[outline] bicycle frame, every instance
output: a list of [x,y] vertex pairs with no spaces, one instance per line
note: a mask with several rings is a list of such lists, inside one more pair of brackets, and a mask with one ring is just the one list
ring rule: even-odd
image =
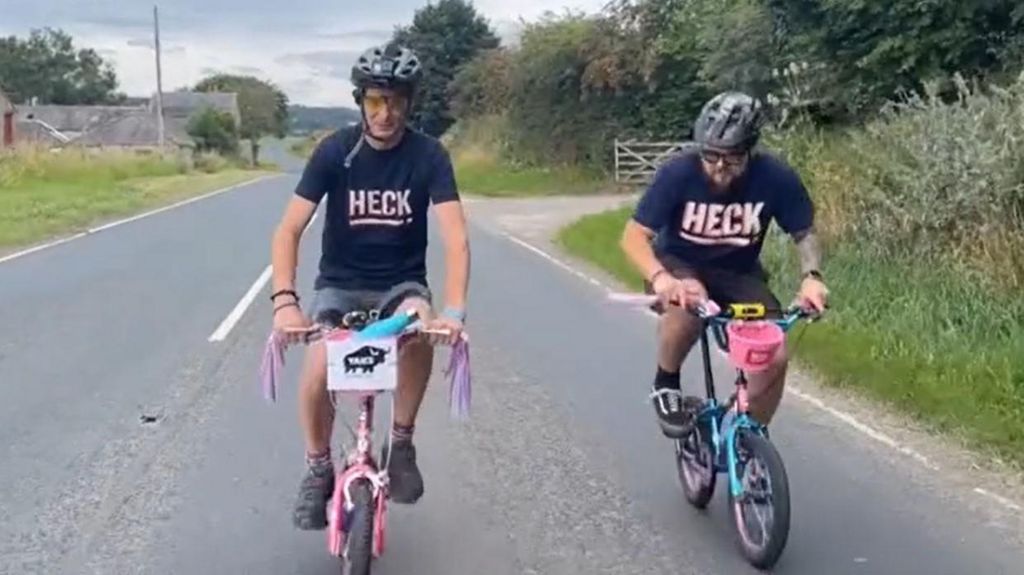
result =
[[[372,435],[376,396],[383,391],[361,392],[347,392],[331,391],[332,404],[337,404],[333,399],[337,394],[357,396],[359,408],[358,421],[355,431],[355,448],[346,453],[343,469],[336,475],[334,492],[330,501],[330,520],[327,532],[329,552],[335,556],[342,556],[346,540],[346,516],[355,506],[350,489],[355,480],[366,479],[372,486],[371,498],[375,505],[372,553],[378,559],[384,551],[388,487],[388,461],[378,464],[373,455]],[[357,324],[346,328],[355,332],[366,326]],[[388,432],[388,459],[391,453],[392,435]],[[405,338],[400,336],[398,340],[398,349],[404,344]],[[371,317],[370,323],[376,322],[376,318]]]
[[[749,429],[758,434],[764,435],[768,429],[750,414],[747,390],[747,376],[743,370],[736,368],[735,395],[722,405],[717,399],[711,363],[708,330],[712,330],[717,344],[722,351],[728,351],[728,340],[724,327],[730,321],[750,319],[764,319],[765,307],[759,304],[734,304],[725,311],[711,315],[705,309],[696,313],[702,320],[700,339],[705,382],[706,405],[697,418],[698,422],[710,420],[711,444],[713,452],[712,468],[715,473],[728,473],[731,494],[736,498],[744,491],[736,472],[736,434],[739,429]],[[798,309],[789,309],[781,320],[772,320],[786,332],[799,319],[808,315]],[[724,439],[721,427],[726,413],[735,407],[734,418],[724,431]],[[723,450],[725,451],[726,466],[721,465]]]
[[332,518],[328,532],[329,553],[340,557],[345,546],[345,514],[351,512],[354,506],[350,488],[355,480],[365,479],[373,486],[372,497],[376,505],[373,552],[375,557],[380,557],[384,550],[384,538],[386,519],[386,505],[388,482],[387,461],[378,466],[372,454],[373,417],[375,412],[375,393],[360,394],[358,422],[355,432],[355,449],[347,453],[343,470],[336,475],[334,492],[331,499],[330,513]]

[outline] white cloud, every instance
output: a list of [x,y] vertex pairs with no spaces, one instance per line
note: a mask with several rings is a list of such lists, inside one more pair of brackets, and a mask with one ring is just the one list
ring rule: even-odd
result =
[[[292,102],[313,105],[353,105],[347,71],[356,54],[367,46],[387,40],[395,26],[409,24],[416,9],[426,5],[427,0],[371,0],[357,4],[327,0],[170,0],[160,4],[161,41],[163,88],[169,90],[190,86],[215,71],[251,74],[272,81],[287,93]],[[152,3],[133,0],[4,0],[4,15],[0,22],[0,35],[26,36],[31,28],[49,27],[62,28],[73,35],[77,46],[93,47],[114,64],[124,92],[134,96],[147,96],[156,90],[156,80],[152,22]],[[566,9],[592,11],[600,9],[608,0],[563,0],[557,5],[541,0],[526,0],[518,4],[507,0],[475,0],[474,5],[490,22],[504,42],[514,40],[520,18],[531,20],[550,10],[561,12]]]

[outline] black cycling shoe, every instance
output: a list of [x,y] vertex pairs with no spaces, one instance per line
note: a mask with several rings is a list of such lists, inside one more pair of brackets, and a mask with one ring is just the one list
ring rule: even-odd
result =
[[423,479],[416,463],[416,454],[415,447],[411,441],[394,441],[392,447],[392,451],[388,460],[388,444],[383,447],[382,458],[388,462],[389,492],[389,498],[396,503],[405,504],[413,504],[423,495],[424,491]]
[[673,439],[680,439],[686,437],[691,431],[702,403],[702,399],[692,396],[683,396],[680,390],[669,388],[655,388],[650,395],[658,421],[664,435]]
[[318,530],[326,528],[327,524],[326,504],[333,494],[335,474],[333,464],[322,466],[308,466],[300,486],[293,512],[293,523],[299,530]]

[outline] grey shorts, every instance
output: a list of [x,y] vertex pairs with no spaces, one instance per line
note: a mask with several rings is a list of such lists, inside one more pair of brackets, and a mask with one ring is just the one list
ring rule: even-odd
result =
[[337,325],[345,314],[356,311],[375,312],[384,317],[391,315],[403,301],[410,297],[419,297],[432,304],[432,294],[427,286],[416,282],[403,282],[386,291],[348,290],[332,287],[324,287],[315,291],[310,313],[311,318],[316,322]]

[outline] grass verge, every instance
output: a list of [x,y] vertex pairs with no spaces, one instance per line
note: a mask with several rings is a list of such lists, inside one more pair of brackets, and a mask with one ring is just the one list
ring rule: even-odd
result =
[[291,142],[288,146],[288,149],[291,154],[302,159],[308,159],[311,155],[315,147],[317,142],[311,138],[304,138],[299,140]]
[[610,191],[606,181],[600,176],[577,168],[561,167],[550,168],[515,166],[489,158],[464,154],[456,154],[454,161],[456,178],[460,188],[468,194],[490,197],[520,197],[554,195],[573,195],[598,193],[602,191]]
[[195,196],[271,173],[270,171],[243,169],[225,166],[213,171],[188,170],[172,161],[123,155],[79,156],[75,155],[40,157],[27,153],[18,157],[6,156],[0,180],[0,249],[9,249],[42,241],[56,235],[72,233],[110,219],[128,215]]
[[287,150],[294,156],[306,160],[312,155],[313,151],[322,139],[330,134],[335,130],[318,130],[308,135],[302,136],[290,136],[284,140]]
[[492,197],[519,197],[613,193],[618,191],[602,172],[575,166],[538,166],[515,161],[520,157],[510,152],[504,136],[507,132],[507,119],[496,117],[470,119],[457,123],[440,139],[450,152],[459,188],[468,195]]
[[[831,291],[831,311],[826,321],[807,327],[794,351],[797,360],[814,370],[826,385],[861,391],[911,415],[931,429],[963,439],[969,446],[1020,467],[1024,464],[1024,361],[1024,326],[1016,318],[1022,317],[1024,302],[1011,294],[1000,294],[964,281],[964,277],[923,261],[878,262],[852,247],[831,252],[824,267]],[[642,283],[617,246],[622,228],[632,211],[626,208],[584,217],[559,231],[558,242],[571,253],[598,265],[636,290]],[[796,260],[786,238],[773,233],[765,245],[765,265],[773,272],[773,289],[784,302],[795,292]]]

